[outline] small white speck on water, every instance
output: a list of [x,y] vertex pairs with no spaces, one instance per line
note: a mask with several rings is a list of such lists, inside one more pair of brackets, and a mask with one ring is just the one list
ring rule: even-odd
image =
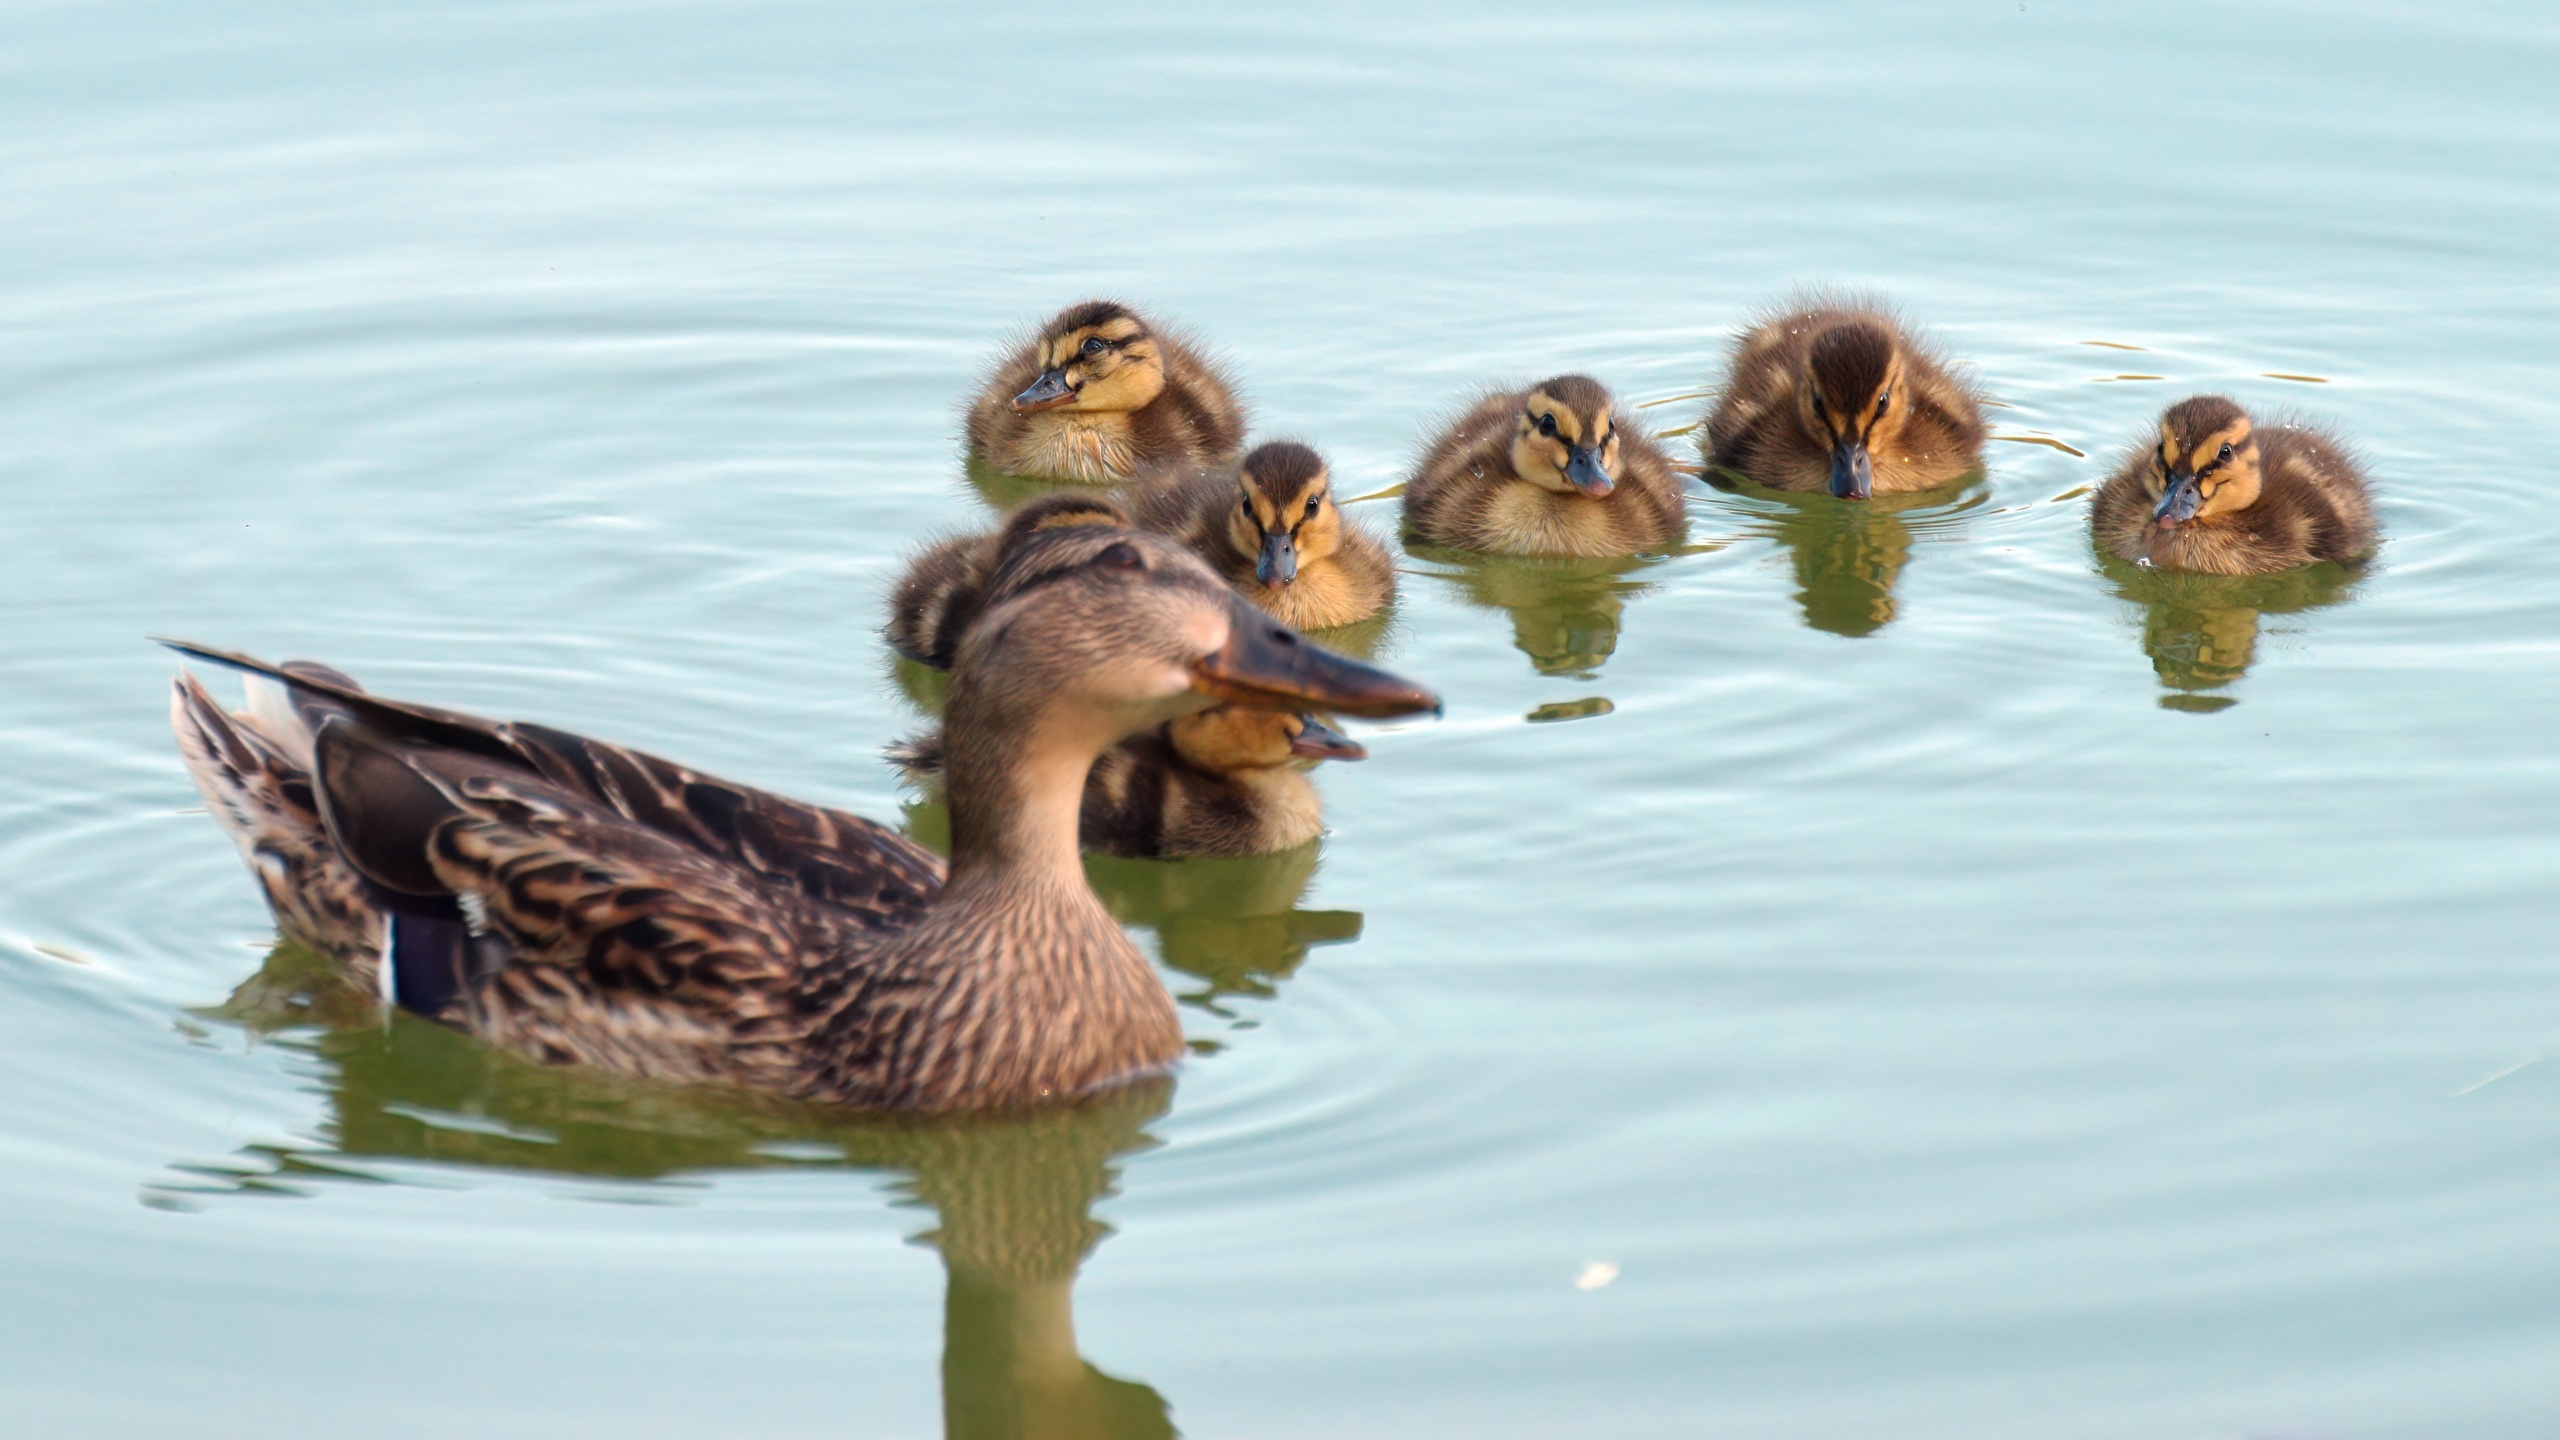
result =
[[1576,1277],[1573,1283],[1576,1290],[1591,1291],[1606,1287],[1620,1276],[1620,1267],[1614,1263],[1605,1261],[1595,1261],[1586,1265]]

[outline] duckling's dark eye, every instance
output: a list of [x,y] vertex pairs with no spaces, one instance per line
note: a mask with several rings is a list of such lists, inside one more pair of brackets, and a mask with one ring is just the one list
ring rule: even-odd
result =
[[1541,434],[1545,436],[1552,437],[1557,434],[1557,426],[1552,412],[1538,416],[1538,427]]
[[1827,416],[1827,408],[1824,400],[1818,392],[1812,396],[1812,409],[1818,417]]
[[2220,461],[2226,462],[2232,459],[2234,453],[2232,445],[2226,442],[2220,447],[2217,458]]
[[1312,520],[1319,511],[1322,501],[1322,495],[1312,497],[1307,501],[1302,520]]
[[1089,337],[1083,342],[1081,353],[1088,357],[1098,355],[1108,348],[1105,341],[1098,337]]
[[1143,558],[1135,546],[1124,541],[1113,543],[1097,556],[1095,564],[1101,567],[1124,571],[1141,571],[1145,568]]
[[1890,390],[1879,392],[1875,405],[1875,413],[1880,416],[1886,413],[1890,399]]

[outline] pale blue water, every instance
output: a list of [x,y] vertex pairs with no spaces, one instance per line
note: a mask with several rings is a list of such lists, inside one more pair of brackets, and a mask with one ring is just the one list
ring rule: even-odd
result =
[[[1061,1433],[1350,1436],[2511,1437],[2560,1430],[2560,960],[2560,774],[2545,723],[2560,685],[2559,446],[2560,24],[2544,6],[2088,7],[2005,1],[1935,7],[889,10],[690,6],[19,6],[0,16],[0,606],[0,1279],[0,1399],[21,1434],[932,1435],[1011,1433],[971,1398],[1020,1394]],[[956,406],[998,336],[1088,292],[1139,299],[1228,354],[1269,430],[1314,438],[1353,494],[1394,483],[1435,421],[1477,384],[1585,367],[1637,402],[1694,394],[1750,310],[1802,282],[1878,288],[1974,363],[2016,442],[1961,501],[1892,515],[1697,491],[1687,555],[1579,579],[1411,560],[1391,658],[1450,697],[1444,722],[1369,734],[1374,760],[1330,769],[1322,866],[1106,867],[1105,888],[1169,959],[1203,1041],[1163,1113],[1069,1142],[965,1135],[921,1161],[907,1139],[674,1106],[508,1068],[442,1034],[203,1015],[259,969],[273,930],[168,743],[161,633],[336,662],[387,692],[592,731],[773,787],[893,817],[904,799],[876,750],[917,724],[873,632],[906,549],[985,513],[956,462]],[[2204,387],[2340,425],[2373,464],[2387,543],[2362,580],[2247,613],[2126,600],[2087,552],[2083,488],[2165,402]],[[1120,1158],[1074,1290],[1074,1351],[1154,1395],[1007,1370],[983,1303],[910,1236],[956,1225],[951,1175],[1023,1177],[1083,1204]]]

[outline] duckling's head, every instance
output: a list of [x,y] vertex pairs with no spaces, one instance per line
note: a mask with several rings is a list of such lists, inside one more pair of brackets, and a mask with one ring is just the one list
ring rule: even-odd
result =
[[1267,589],[1278,590],[1294,582],[1300,566],[1330,558],[1340,547],[1343,520],[1331,494],[1328,466],[1320,454],[1302,443],[1283,441],[1261,445],[1244,457],[1239,470],[1239,500],[1228,521],[1228,536],[1238,554],[1255,558],[1255,579]]
[[1890,326],[1863,315],[1830,326],[1815,336],[1808,348],[1798,387],[1799,419],[1808,433],[1828,443],[1831,455],[1829,491],[1843,499],[1867,500],[1872,490],[1871,449],[1899,438],[1908,406],[1903,384],[1906,367],[1902,349]]
[[1131,412],[1145,407],[1163,391],[1166,380],[1160,344],[1139,314],[1113,301],[1089,301],[1063,311],[1044,326],[1035,345],[1039,373],[1032,383],[1013,398],[1010,405],[1018,416],[1060,409],[1082,412]]
[[2261,490],[2261,471],[2252,422],[2242,406],[2224,396],[2195,396],[2170,407],[2162,417],[2158,443],[2153,452],[2145,487],[2155,502],[2154,521],[2164,530],[2232,514],[2253,505]]
[[1246,602],[1184,546],[1153,533],[1108,524],[1067,524],[1010,535],[987,586],[983,608],[959,641],[949,708],[955,740],[967,716],[987,716],[995,726],[1042,730],[1091,757],[1131,733],[1221,701],[1244,708],[1292,712],[1309,708],[1380,718],[1438,708],[1438,697],[1399,676],[1324,651]]
[[1307,713],[1221,705],[1175,719],[1168,728],[1175,750],[1194,765],[1217,773],[1276,768],[1296,760],[1365,759],[1366,749]]
[[1576,492],[1598,499],[1609,496],[1622,472],[1613,397],[1597,381],[1582,375],[1564,375],[1543,381],[1528,392],[1510,450],[1512,468],[1524,479],[1557,493]]

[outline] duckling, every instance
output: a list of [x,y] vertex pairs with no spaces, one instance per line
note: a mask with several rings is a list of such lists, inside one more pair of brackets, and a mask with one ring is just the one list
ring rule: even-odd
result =
[[970,457],[1006,473],[1085,484],[1116,484],[1127,480],[1142,465],[1230,463],[1242,447],[1246,418],[1226,376],[1210,360],[1125,305],[1097,299],[1069,307],[999,358],[966,413],[966,444]]
[[2092,537],[2104,551],[2136,564],[2224,575],[2266,574],[2321,561],[2353,565],[2369,557],[2377,542],[2377,528],[2366,477],[2339,439],[2313,427],[2290,421],[2259,429],[2239,403],[2220,395],[2199,395],[2179,402],[2163,413],[2157,442],[2136,445],[2101,489],[2092,506]]
[[371,906],[382,949],[367,958],[362,927],[302,934],[299,906],[274,907],[288,938],[330,946],[349,969],[370,969],[388,999],[527,1056],[667,1080],[733,1083],[808,1100],[904,1111],[1006,1108],[1066,1100],[1169,1066],[1186,1050],[1173,1003],[1153,968],[1086,884],[1076,842],[1080,797],[1092,763],[1123,738],[1214,703],[1383,717],[1436,708],[1437,698],[1397,676],[1322,651],[1238,598],[1216,574],[1172,540],[1137,530],[1087,524],[1028,535],[1000,564],[956,652],[945,731],[952,856],[948,866],[883,825],[717,779],[641,752],[537,725],[501,722],[385,699],[320,675],[174,641],[175,649],[282,685],[298,715],[320,714],[306,747],[299,726],[226,711],[188,674],[176,681],[171,718],[192,778],[270,886],[298,878],[263,858],[279,844],[313,857]]
[[1000,557],[1031,533],[1079,525],[1129,525],[1129,516],[1121,506],[1107,498],[1080,491],[1043,496],[1024,505],[995,531],[951,538],[933,544],[916,556],[892,593],[890,618],[883,632],[894,649],[911,659],[944,671],[951,668],[961,634],[976,613],[983,587]]
[[[1134,858],[1262,855],[1293,849],[1322,834],[1322,802],[1301,765],[1326,759],[1363,760],[1368,752],[1312,715],[1220,705],[1139,733],[1104,753],[1087,776],[1080,810],[1079,841],[1084,849]],[[892,746],[887,755],[912,784],[932,785],[943,767],[943,737],[937,732]]]
[[1404,526],[1411,537],[1433,544],[1502,554],[1593,557],[1626,555],[1668,546],[1685,530],[1682,482],[1661,450],[1639,428],[1617,420],[1615,399],[1595,379],[1564,374],[1522,391],[1492,393],[1470,408],[1429,447],[1403,494]]
[[1754,325],[1737,340],[1722,392],[1700,435],[1707,468],[1731,471],[1777,490],[1828,492],[1843,499],[1865,500],[1871,493],[1924,490],[1947,484],[1979,468],[1986,433],[1980,396],[1951,366],[1876,305],[1816,299],[1794,303]]
[[1140,524],[1186,541],[1255,603],[1296,629],[1325,629],[1354,623],[1378,613],[1394,596],[1395,572],[1386,547],[1358,526],[1346,522],[1332,493],[1328,466],[1320,453],[1301,443],[1280,440],[1255,447],[1234,470],[1196,468],[1150,477],[1132,500]]

